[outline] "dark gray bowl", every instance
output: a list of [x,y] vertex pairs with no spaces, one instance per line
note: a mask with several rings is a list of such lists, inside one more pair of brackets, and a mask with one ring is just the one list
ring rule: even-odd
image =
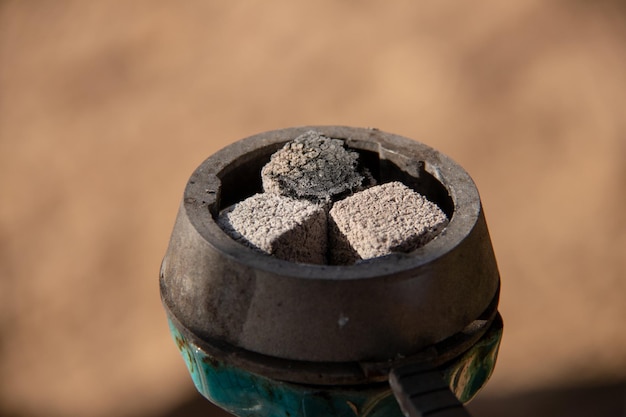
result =
[[[470,176],[448,157],[421,143],[374,129],[328,126],[310,126],[272,131],[252,136],[226,147],[203,162],[189,179],[161,271],[161,291],[163,302],[172,320],[197,341],[218,352],[238,358],[265,358],[288,367],[290,362],[337,364],[387,361],[417,354],[427,348],[461,333],[488,311],[496,312],[499,287],[499,275],[478,192]],[[329,266],[292,263],[261,254],[234,241],[214,221],[220,210],[261,190],[260,170],[274,152],[286,142],[311,129],[333,138],[344,139],[347,146],[361,153],[360,159],[380,182],[399,180],[436,202],[450,218],[450,223],[437,238],[411,253],[395,254],[348,266]]]

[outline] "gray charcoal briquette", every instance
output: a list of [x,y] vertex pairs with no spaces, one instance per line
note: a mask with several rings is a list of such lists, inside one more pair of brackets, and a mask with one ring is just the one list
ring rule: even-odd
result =
[[271,156],[270,162],[264,166],[261,173],[264,192],[284,195],[300,199],[307,199],[317,202],[329,202],[334,197],[348,192],[357,190],[363,183],[365,178],[357,171],[358,153],[344,148],[343,140],[328,138],[315,131],[309,131],[289,142]]
[[325,209],[318,205],[306,200],[295,200],[288,197],[267,193],[261,193],[248,198],[222,211],[218,219],[218,223],[222,229],[239,242],[281,259],[301,263],[322,264],[326,263],[327,241],[327,215]]
[[436,236],[448,223],[447,217],[438,206],[400,182],[392,182],[373,187],[355,194],[335,203],[329,213],[331,256],[331,264],[350,264],[362,259],[368,259],[382,256],[395,252],[409,252],[425,244]]

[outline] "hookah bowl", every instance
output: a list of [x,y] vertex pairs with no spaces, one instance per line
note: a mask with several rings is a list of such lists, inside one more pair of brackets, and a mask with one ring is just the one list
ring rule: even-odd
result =
[[[211,156],[198,167],[188,181],[160,274],[161,297],[173,336],[198,391],[211,402],[240,417],[381,416],[468,416],[463,404],[470,400],[486,382],[494,369],[503,327],[498,308],[500,279],[478,191],[470,176],[457,164],[438,151],[416,141],[374,129],[333,126],[311,126],[270,131],[242,139]],[[216,224],[220,211],[262,190],[260,171],[274,153],[287,142],[310,130],[344,141],[378,182],[400,181],[437,204],[449,217],[449,225],[433,240],[412,252],[392,254],[351,265],[318,265],[290,262],[266,255],[237,243]]]

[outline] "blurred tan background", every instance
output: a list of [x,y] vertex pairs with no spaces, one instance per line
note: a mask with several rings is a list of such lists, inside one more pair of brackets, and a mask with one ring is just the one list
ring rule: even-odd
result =
[[617,0],[543,2],[536,0],[467,2],[285,1],[212,2],[206,1],[0,1],[0,414],[8,416],[150,416],[211,415],[213,409],[195,394],[182,360],[169,336],[159,298],[157,275],[187,178],[200,162],[218,149],[245,136],[272,129],[309,124],[335,124],[374,127],[420,140],[451,156],[471,173],[481,192],[503,281],[501,311],[505,320],[505,335],[498,365],[489,386],[472,405],[475,415],[562,415],[568,407],[580,412],[589,406],[593,415],[626,415],[626,4]]

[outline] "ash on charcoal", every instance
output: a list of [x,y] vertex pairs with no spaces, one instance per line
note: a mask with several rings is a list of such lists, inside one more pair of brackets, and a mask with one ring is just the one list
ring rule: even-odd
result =
[[329,138],[315,131],[309,131],[286,144],[277,152],[273,154],[270,161],[262,170],[262,184],[265,192],[289,196],[294,198],[310,200],[316,202],[329,202],[336,197],[359,189],[363,184],[366,178],[357,171],[358,160],[359,156],[357,152],[345,149],[343,140]]
[[248,198],[222,211],[218,219],[218,223],[222,229],[239,242],[268,254],[284,260],[301,263],[322,264],[326,263],[327,243],[327,217],[326,210],[318,205],[306,200],[297,200],[284,196],[268,193],[261,193]]
[[410,252],[425,244],[437,236],[448,223],[447,217],[436,204],[399,182],[392,182],[372,187],[335,203],[329,213],[331,257],[330,262],[334,264],[350,264],[362,259],[368,259],[382,256],[397,252]]

